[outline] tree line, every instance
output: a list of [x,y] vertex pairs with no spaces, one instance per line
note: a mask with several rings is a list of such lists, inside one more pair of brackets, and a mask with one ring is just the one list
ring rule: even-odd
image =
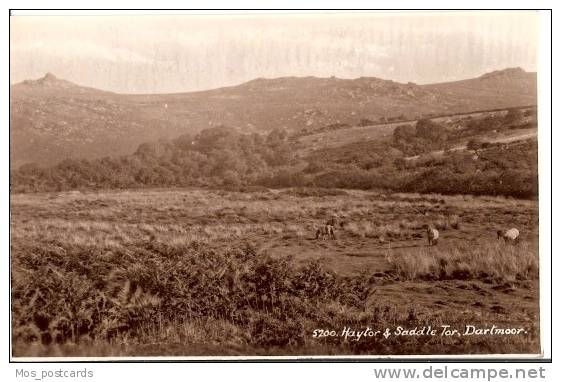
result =
[[[387,143],[363,142],[340,148],[320,150],[303,159],[296,157],[295,142],[283,130],[275,129],[267,135],[243,134],[232,128],[222,126],[206,129],[195,135],[184,134],[174,140],[163,140],[141,144],[133,154],[119,157],[107,157],[93,160],[67,159],[54,166],[45,168],[33,163],[24,165],[10,172],[12,192],[41,192],[94,189],[119,189],[149,187],[205,187],[238,188],[247,186],[347,188],[352,189],[385,189],[390,191],[453,194],[500,195],[522,198],[537,197],[537,143],[532,141],[504,144],[488,144],[476,151],[447,152],[439,156],[428,155],[417,160],[405,160],[406,155],[444,147],[454,133],[431,120],[421,120],[414,126],[396,128],[390,147]],[[474,131],[488,125],[489,121],[468,122],[468,131]],[[499,125],[505,127],[504,116]]]

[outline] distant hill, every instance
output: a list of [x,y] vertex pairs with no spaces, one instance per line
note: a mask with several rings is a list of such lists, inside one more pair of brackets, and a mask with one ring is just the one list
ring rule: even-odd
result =
[[504,108],[515,106],[537,105],[537,78],[536,73],[527,72],[520,68],[510,68],[492,72],[483,75],[477,78],[453,82],[425,85],[424,88],[428,90],[438,92],[450,100],[454,100],[459,103],[463,104],[467,112],[483,105],[489,105],[480,109]]
[[93,158],[131,153],[143,142],[176,137],[184,133],[195,133],[205,128],[221,125],[229,126],[241,132],[265,132],[280,128],[292,133],[307,129],[312,130],[333,124],[357,125],[362,120],[394,119],[398,117],[410,119],[431,115],[537,104],[536,74],[516,68],[493,72],[474,79],[429,85],[406,84],[369,77],[350,79],[303,77],[288,77],[272,79],[256,79],[237,86],[199,92],[153,95],[136,95],[118,94],[81,86],[48,74],[37,80],[28,80],[11,86],[10,122],[12,132],[10,137],[12,168],[31,161],[47,166],[66,158]]

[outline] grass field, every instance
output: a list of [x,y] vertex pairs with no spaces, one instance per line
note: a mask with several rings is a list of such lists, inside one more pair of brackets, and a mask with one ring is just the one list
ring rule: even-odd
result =
[[[14,356],[279,355],[538,353],[539,349],[538,270],[538,207],[535,201],[488,197],[392,194],[348,190],[292,189],[240,192],[177,189],[79,193],[12,194],[11,203],[12,339]],[[345,328],[378,330],[419,329],[429,326],[438,329],[438,335],[378,335],[357,340],[340,335]],[[440,336],[442,324],[464,332],[467,324],[477,327],[522,328],[518,335],[497,334]],[[314,230],[334,213],[345,223],[336,229],[337,240],[314,240]],[[521,243],[515,246],[496,241],[496,229],[516,227],[521,231]],[[430,223],[440,229],[439,245],[429,247],[422,227]],[[333,331],[338,335],[316,336]]]

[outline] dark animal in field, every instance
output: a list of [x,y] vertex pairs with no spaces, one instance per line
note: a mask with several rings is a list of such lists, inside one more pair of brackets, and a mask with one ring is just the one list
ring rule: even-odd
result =
[[327,224],[327,229],[328,235],[331,239],[335,240],[336,239],[335,235],[335,231],[334,226],[328,225]]
[[428,246],[437,245],[439,237],[439,231],[436,229],[430,226],[428,226],[426,230],[427,230]]
[[500,240],[501,238],[506,242],[514,244],[518,244],[519,240],[519,234],[520,236],[519,230],[515,228],[512,228],[508,230],[498,230],[497,233],[497,239]]
[[328,234],[327,231],[327,226],[321,226],[317,228],[315,236],[316,240],[320,239],[321,237],[324,241],[325,240]]
[[335,239],[334,228],[333,226],[328,225],[324,225],[317,228],[316,233],[316,239],[318,239],[321,237],[324,241],[328,238]]
[[332,239],[336,239],[335,234],[335,227],[338,226],[342,228],[344,226],[344,222],[339,219],[337,215],[333,215],[326,221],[325,226],[326,227],[328,236]]

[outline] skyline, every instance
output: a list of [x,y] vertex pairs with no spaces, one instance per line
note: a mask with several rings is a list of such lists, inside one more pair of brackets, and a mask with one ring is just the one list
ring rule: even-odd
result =
[[[153,95],[178,94],[185,93],[210,91],[214,90],[242,85],[253,80],[259,79],[272,80],[282,78],[304,78],[308,77],[319,78],[326,78],[328,77],[306,76],[286,76],[284,77],[259,77],[239,83],[231,85],[214,87],[212,88],[196,90],[161,93],[123,93],[112,91],[106,89],[93,87],[94,89],[116,93],[125,95],[130,94],[145,95]],[[68,81],[66,78],[56,75],[56,73],[46,72],[45,74],[39,77],[26,79],[16,82],[10,83],[10,86],[16,85],[28,81],[37,81],[45,78],[46,77],[53,76],[58,80],[63,80]],[[498,68],[474,77],[464,78],[460,78],[456,80],[440,82],[445,83],[473,79],[492,72],[513,69],[521,69],[529,73],[538,73],[535,71],[528,71],[523,68],[517,67],[511,67],[507,68]],[[403,84],[407,84],[404,82],[395,81],[390,78],[370,77],[361,77],[363,78],[377,78],[381,80],[389,80]],[[78,82],[70,81],[74,85],[85,87],[90,87]],[[427,85],[438,84],[439,82],[434,83],[418,84],[416,85]],[[344,78],[347,80],[354,80],[360,78],[359,76],[355,78]]]
[[256,78],[301,77],[305,76],[350,78],[371,77],[421,84],[452,81],[476,77],[491,71],[517,66],[532,72],[537,70],[538,15],[534,12],[370,12],[354,14],[199,15],[101,16],[11,16],[10,83],[43,77],[48,72],[77,84],[120,93],[168,93],[196,91],[236,85]]

